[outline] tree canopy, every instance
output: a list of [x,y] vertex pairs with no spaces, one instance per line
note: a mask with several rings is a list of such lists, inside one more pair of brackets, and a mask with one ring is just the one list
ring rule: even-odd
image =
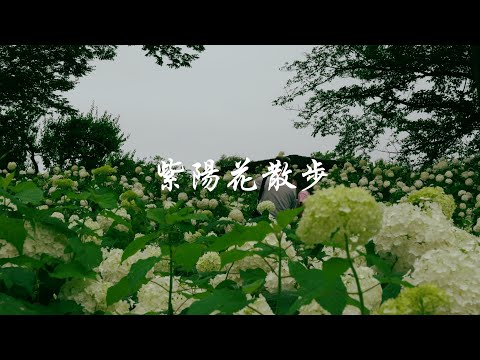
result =
[[[38,133],[40,120],[43,116],[56,114],[63,115],[71,115],[78,112],[68,102],[62,94],[74,88],[80,78],[94,70],[93,60],[114,60],[118,49],[118,45],[0,45],[0,168],[7,161],[16,161],[20,167],[24,165],[27,153],[36,169],[35,156],[38,152],[36,141]],[[158,65],[166,65],[171,68],[189,67],[204,49],[203,45],[188,45],[184,47],[175,45],[143,45],[142,49],[146,56],[153,57]]]
[[50,118],[45,122],[40,140],[40,149],[43,162],[46,167],[56,165],[63,169],[65,169],[73,165],[78,164],[85,166],[89,170],[101,166],[111,154],[120,152],[121,147],[127,138],[122,132],[118,122],[118,118],[114,118],[106,112],[100,117],[93,107],[87,114],[80,113],[64,116],[58,118]]
[[[465,155],[480,151],[480,109],[478,75],[478,48],[465,45],[329,45],[316,47],[302,60],[298,60],[286,65],[283,69],[296,73],[285,85],[286,94],[274,100],[274,104],[298,111],[298,118],[294,123],[296,128],[313,127],[312,136],[339,135],[339,141],[334,151],[340,155],[371,152],[378,146],[380,136],[386,134],[390,136],[388,144],[398,159],[415,163],[429,163],[441,157],[456,154]],[[294,106],[299,99],[303,105]]]

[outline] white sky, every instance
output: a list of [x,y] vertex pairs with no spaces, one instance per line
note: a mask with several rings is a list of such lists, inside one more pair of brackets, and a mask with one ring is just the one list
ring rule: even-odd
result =
[[94,102],[101,114],[105,111],[120,117],[119,121],[123,132],[131,135],[123,147],[126,151],[135,150],[138,158],[160,156],[182,162],[188,169],[194,162],[203,162],[209,159],[217,160],[222,154],[247,156],[255,161],[276,156],[280,150],[288,155],[293,154],[308,156],[313,152],[331,150],[336,145],[336,137],[312,138],[310,129],[295,129],[292,122],[296,113],[271,105],[274,99],[284,94],[283,88],[286,82],[294,74],[278,70],[286,62],[302,58],[313,46],[260,46],[218,45],[208,47],[193,64],[191,68],[173,69],[158,66],[152,57],[145,57],[140,47],[120,46],[115,61],[98,61],[94,71],[80,80],[77,86],[66,95],[73,106],[86,113]]

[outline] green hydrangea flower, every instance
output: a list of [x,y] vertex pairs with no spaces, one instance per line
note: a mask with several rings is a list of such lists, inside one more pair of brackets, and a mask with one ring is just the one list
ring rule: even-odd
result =
[[75,182],[73,181],[74,180],[61,178],[62,179],[56,179],[52,181],[53,185],[60,188],[72,188],[75,186]]
[[450,302],[446,293],[441,289],[433,285],[428,284],[424,284],[413,288],[407,288],[403,289],[397,298],[388,300],[378,309],[377,313],[383,315],[432,315],[449,314]]
[[110,175],[114,173],[116,173],[116,169],[112,168],[110,165],[106,165],[92,170],[92,174],[96,176],[102,175],[107,176],[105,175]]
[[378,233],[381,227],[383,214],[381,206],[377,203],[372,195],[366,190],[362,188],[348,188],[343,185],[339,186],[323,189],[316,192],[306,200],[304,213],[299,223],[297,234],[304,243],[311,244],[321,243],[334,245],[336,247],[345,248],[345,235],[351,240],[354,245],[363,245],[367,243],[371,237]]
[[446,195],[442,187],[425,187],[421,189],[414,191],[408,195],[405,201],[409,202],[415,205],[418,205],[424,209],[426,202],[434,202],[438,204],[441,208],[444,215],[449,219],[451,218],[453,214],[456,207],[455,201],[452,195]]
[[128,190],[126,191],[120,195],[120,200],[122,201],[126,200],[127,201],[133,200],[139,197],[138,196],[133,190]]

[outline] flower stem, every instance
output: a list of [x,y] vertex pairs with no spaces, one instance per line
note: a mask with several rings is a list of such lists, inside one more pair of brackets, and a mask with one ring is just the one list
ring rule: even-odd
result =
[[279,305],[282,288],[282,279],[281,274],[282,262],[281,254],[282,256],[281,238],[281,234],[280,237],[276,234],[277,239],[279,243],[279,248],[278,265],[279,263],[278,272],[278,290],[277,295],[276,310],[275,312],[277,316],[279,312]]
[[173,287],[173,254],[171,241],[169,241],[169,252],[170,256],[169,267],[169,289],[168,310],[168,315],[173,315],[172,297]]
[[347,257],[348,260],[354,276],[358,291],[360,306],[361,314],[366,316],[365,309],[363,295],[359,280],[358,275],[355,269],[351,256],[350,257],[349,246],[348,238],[349,237],[345,236],[345,240]]

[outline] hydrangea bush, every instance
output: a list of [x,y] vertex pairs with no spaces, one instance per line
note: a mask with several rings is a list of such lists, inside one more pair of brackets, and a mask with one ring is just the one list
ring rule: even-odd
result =
[[[301,208],[279,212],[276,219],[268,214],[276,209],[268,200],[257,205],[256,192],[234,191],[226,186],[233,176],[227,172],[212,192],[199,186],[194,190],[189,173],[178,174],[179,189],[162,190],[155,161],[119,160],[90,171],[76,164],[63,172],[58,166],[37,175],[32,169],[19,169],[12,161],[0,174],[0,314],[227,314],[250,315],[295,314],[480,314],[480,206],[479,157],[471,158],[443,160],[428,167],[416,169],[383,161],[373,163],[363,159],[353,159],[334,166]],[[255,178],[266,169],[255,169]],[[251,218],[255,209],[263,215]],[[294,166],[294,174],[305,171]]]

